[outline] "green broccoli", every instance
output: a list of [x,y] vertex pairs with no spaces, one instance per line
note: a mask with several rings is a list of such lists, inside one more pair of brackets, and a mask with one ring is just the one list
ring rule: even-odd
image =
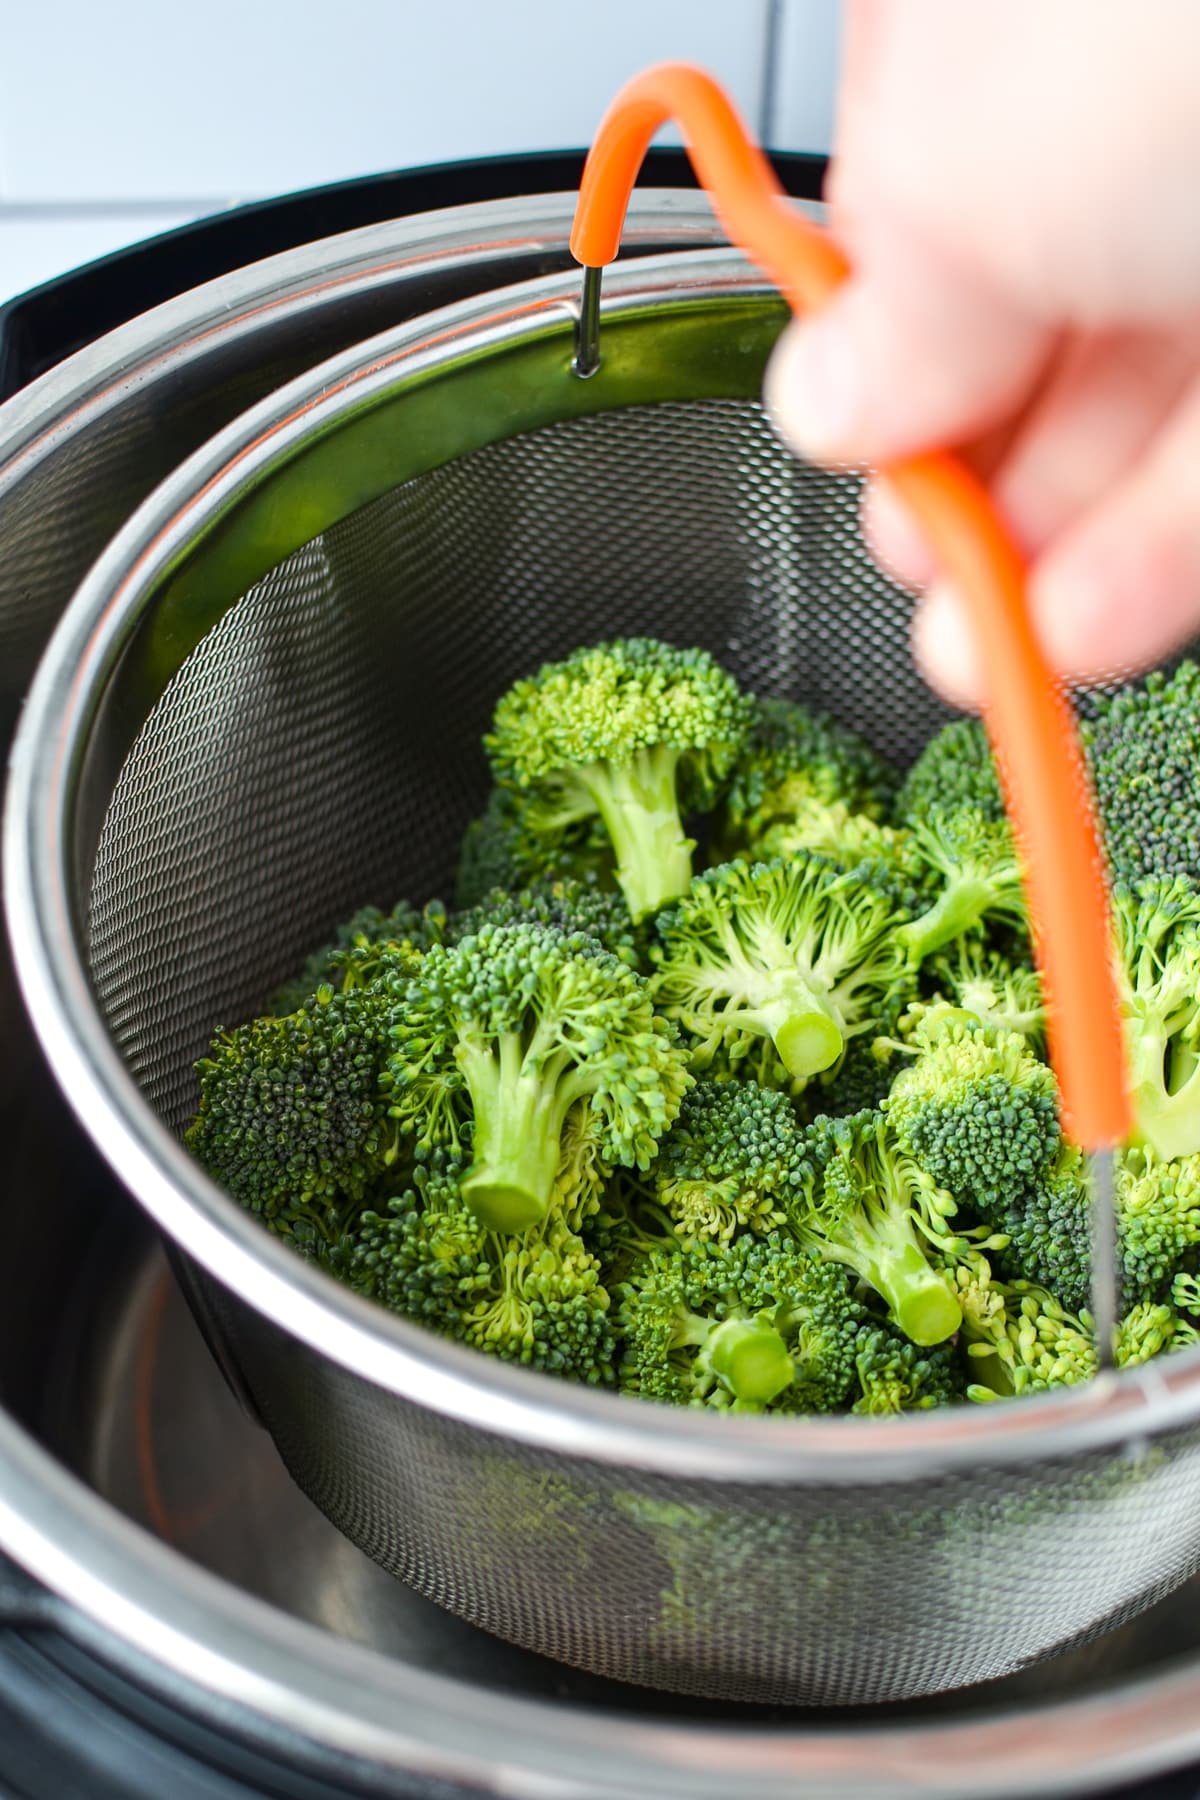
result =
[[1118,962],[1137,1141],[1168,1161],[1200,1152],[1200,888],[1181,877],[1160,877],[1114,888],[1112,903],[1119,955]]
[[894,889],[873,867],[848,872],[813,854],[767,864],[728,863],[697,876],[684,896],[656,920],[658,942],[651,950],[656,998],[693,1041],[692,1063],[703,1071],[722,1052],[721,1072],[751,1073],[767,1085],[781,1085],[773,1076],[779,1066],[798,1083],[836,1064],[850,1037],[871,1029],[874,1016],[902,978],[895,942],[898,913]]
[[534,924],[551,926],[568,933],[583,932],[597,939],[605,949],[635,970],[640,966],[640,943],[622,895],[574,877],[565,876],[552,880],[542,880],[513,892],[494,888],[475,905],[453,915],[446,923],[442,939],[450,945],[476,933],[485,925]]
[[332,939],[310,955],[300,973],[282,986],[272,997],[267,1011],[282,1018],[301,1009],[323,984],[344,989],[368,980],[375,955],[387,948],[425,950],[433,943],[441,941],[446,923],[445,908],[435,899],[419,910],[403,900],[386,913],[374,906],[363,907],[335,931]]
[[1155,1301],[1164,1299],[1176,1274],[1194,1264],[1200,1243],[1200,1154],[1167,1161],[1148,1149],[1131,1148],[1122,1154],[1117,1169],[1116,1197],[1121,1271],[1125,1296],[1132,1301]]
[[1044,1045],[1045,1007],[1039,975],[1031,963],[1017,961],[969,936],[929,960],[922,971],[933,991],[933,1003],[940,1001],[973,1015],[985,1026],[1021,1034],[1039,1055]]
[[813,842],[804,832],[826,835],[839,828],[851,838],[865,826],[888,820],[898,778],[884,760],[856,733],[837,723],[832,717],[781,699],[756,700],[750,729],[711,829],[724,859],[746,854],[760,861],[802,847],[827,848],[827,842]]
[[595,1259],[557,1213],[519,1234],[493,1232],[481,1223],[461,1195],[465,1158],[445,1149],[416,1164],[413,1186],[389,1202],[384,1212],[363,1212],[353,1231],[344,1277],[358,1292],[434,1331],[504,1359],[591,1384],[613,1382],[615,1342],[610,1316],[610,1300]]
[[725,1083],[699,1082],[685,1098],[678,1117],[661,1144],[653,1173],[658,1204],[682,1239],[705,1238],[727,1243],[743,1227],[763,1236],[785,1221],[778,1201],[802,1152],[802,1139],[791,1104],[785,1096],[749,1082],[730,1081]]
[[899,1143],[931,1177],[961,1201],[973,1201],[986,1211],[986,1200],[1026,1187],[1042,1174],[1061,1143],[1057,1089],[1052,1072],[1035,1057],[1022,1035],[982,1027],[974,1018],[949,1011],[929,1014],[915,1032],[916,1059],[897,1074],[883,1107]]
[[963,1312],[963,1337],[973,1379],[966,1390],[968,1400],[987,1401],[1077,1384],[1091,1378],[1099,1367],[1092,1319],[1086,1312],[1072,1313],[1046,1290],[1026,1281],[994,1282],[986,1257],[976,1253],[961,1261],[956,1289]]
[[[391,1015],[392,1050],[386,1067],[392,1114],[423,1143],[471,1144],[472,1162],[462,1181],[463,1196],[484,1224],[499,1231],[518,1231],[537,1223],[564,1200],[558,1179],[571,1110],[578,1107],[600,1163],[648,1167],[691,1082],[671,1027],[655,1014],[647,984],[590,936],[531,924],[486,927],[450,947],[434,946],[422,961],[419,975],[396,1000]],[[568,1222],[577,1226],[581,1204],[571,1197]]]
[[677,1248],[679,1241],[672,1222],[653,1197],[653,1174],[618,1167],[605,1184],[595,1211],[585,1214],[579,1229],[584,1242],[600,1263],[605,1283],[612,1291],[626,1279],[635,1265],[652,1251]]
[[522,796],[524,825],[557,838],[564,830],[599,816],[615,850],[617,877],[635,923],[682,893],[691,879],[693,841],[685,835],[680,811],[710,808],[734,765],[749,723],[750,703],[730,676],[703,650],[681,650],[653,639],[631,637],[583,650],[516,683],[500,700],[485,744],[497,781]]
[[1114,1355],[1115,1364],[1120,1368],[1138,1366],[1177,1347],[1197,1340],[1193,1328],[1166,1303],[1139,1302],[1118,1322]]
[[872,1416],[889,1415],[954,1403],[965,1396],[965,1376],[953,1344],[944,1344],[922,1349],[915,1345],[893,1325],[876,1321],[863,1327],[857,1340],[855,1363],[861,1393],[850,1410],[855,1414]]
[[901,926],[897,935],[911,967],[918,967],[926,958],[989,921],[1024,927],[1026,916],[1023,872],[1008,821],[991,821],[969,807],[956,810],[936,809],[909,827],[912,850],[937,895],[924,911]]
[[927,744],[906,773],[896,798],[895,817],[910,826],[938,811],[969,811],[990,822],[1000,822],[1006,817],[1005,804],[995,760],[982,723],[976,718],[960,718],[947,723]]
[[1006,1240],[996,1251],[997,1268],[1005,1279],[1026,1280],[1051,1290],[1068,1310],[1077,1311],[1088,1304],[1091,1277],[1090,1196],[1086,1160],[1074,1146],[1064,1143],[1039,1172],[989,1195],[984,1207],[990,1226]]
[[1157,671],[1115,693],[1087,695],[1081,735],[1094,788],[1105,846],[1114,878],[1133,885],[1148,877],[1181,876],[1200,884],[1200,666],[1186,660],[1172,674]]
[[462,842],[455,888],[455,901],[460,910],[477,906],[496,890],[515,892],[534,883],[570,878],[611,889],[615,883],[613,850],[602,821],[595,815],[564,826],[560,832],[533,828],[527,820],[527,804],[523,797],[503,787],[494,787],[484,812],[467,826]]
[[701,1240],[681,1248],[654,1250],[639,1262],[620,1290],[618,1323],[625,1345],[618,1378],[624,1391],[649,1399],[746,1411],[830,1411],[845,1403],[854,1389],[856,1339],[864,1314],[844,1270],[804,1254],[787,1236],[774,1234],[762,1239],[747,1235],[724,1245]]
[[[336,1230],[347,1206],[358,1203],[397,1155],[398,1137],[380,1090],[380,1075],[388,1052],[387,1003],[381,996],[359,992],[341,995],[325,984],[303,1007],[285,1017],[266,1016],[216,1037],[209,1056],[197,1063],[201,1103],[185,1138],[190,1149],[211,1175],[249,1210],[264,1217],[279,1232],[326,1238]],[[399,959],[406,980],[418,959],[402,952]]]
[[929,1248],[943,1237],[956,1205],[894,1140],[881,1113],[864,1112],[843,1118],[818,1118],[805,1130],[806,1160],[788,1191],[789,1227],[801,1244],[819,1256],[845,1264],[884,1299],[894,1322],[915,1344],[929,1347],[954,1335],[960,1323],[960,1308],[944,1275],[930,1264]]

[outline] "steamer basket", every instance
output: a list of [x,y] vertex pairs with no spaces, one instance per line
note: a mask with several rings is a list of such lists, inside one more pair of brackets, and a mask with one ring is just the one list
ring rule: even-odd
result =
[[168,478],[114,541],[81,587],[41,667],[15,753],[6,829],[7,906],[22,986],[57,1076],[97,1142],[165,1232],[215,1353],[300,1485],[337,1526],[387,1569],[490,1632],[596,1673],[683,1692],[770,1703],[858,1703],[909,1698],[1000,1675],[1140,1610],[1200,1567],[1200,1352],[1019,1404],[888,1419],[757,1420],[668,1411],[567,1385],[469,1353],[361,1301],[291,1254],[207,1180],[179,1143],[197,1096],[193,1065],[217,1026],[247,1017],[331,924],[363,902],[446,891],[460,831],[487,787],[478,739],[507,681],[584,641],[635,631],[706,645],[754,690],[824,703],[899,761],[908,760],[943,717],[908,658],[906,597],[876,571],[858,538],[857,481],[799,465],[776,441],[755,398],[785,307],[732,251],[650,258],[609,272],[602,318],[602,369],[586,382],[571,373],[576,281],[555,276],[457,305],[344,353],[248,412]]

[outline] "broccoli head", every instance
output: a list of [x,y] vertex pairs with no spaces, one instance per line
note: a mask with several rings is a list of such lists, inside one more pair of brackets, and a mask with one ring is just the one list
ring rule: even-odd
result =
[[891,1324],[873,1321],[861,1329],[856,1350],[855,1363],[860,1393],[850,1410],[855,1414],[872,1416],[889,1415],[950,1404],[965,1396],[965,1377],[953,1344],[919,1348]]
[[935,897],[925,910],[899,928],[898,937],[911,966],[916,967],[945,946],[989,922],[1024,927],[1027,918],[1022,868],[1008,820],[990,820],[981,813],[966,806],[955,809],[935,808],[910,826],[911,848]]
[[1200,887],[1181,877],[1160,877],[1114,888],[1112,904],[1118,948],[1118,972],[1131,1082],[1136,1141],[1168,1160],[1200,1153]]
[[805,829],[827,833],[833,828],[829,810],[841,815],[842,827],[852,835],[860,827],[847,823],[852,819],[866,824],[887,820],[896,788],[896,776],[889,766],[860,736],[826,715],[782,699],[756,699],[749,731],[713,826],[714,838],[726,857],[747,854],[761,860],[806,845]]
[[902,977],[895,946],[897,903],[893,887],[872,868],[847,871],[818,856],[808,855],[768,864],[729,863],[699,874],[679,902],[656,920],[658,943],[652,947],[655,996],[690,1038],[694,1066],[703,1070],[716,1060],[721,1072],[752,1073],[767,1085],[781,1085],[777,1072],[800,1082],[838,1063],[848,1039],[867,1029]]
[[953,720],[945,725],[926,745],[906,774],[896,800],[895,817],[903,823],[914,826],[939,811],[969,811],[992,823],[1005,818],[1005,804],[994,756],[981,720],[972,717]]
[[1040,978],[1032,963],[1019,961],[969,936],[929,960],[922,970],[934,992],[934,1002],[941,1001],[975,1017],[982,1025],[1004,1031],[1020,1033],[1039,1054],[1044,1043],[1045,1007]]
[[1086,1160],[1074,1146],[1064,1143],[1039,1173],[989,1196],[985,1206],[989,1224],[1005,1239],[996,1252],[997,1267],[1004,1278],[1029,1281],[1051,1290],[1068,1310],[1076,1311],[1087,1306],[1091,1279],[1090,1194]]
[[1133,885],[1148,877],[1181,876],[1200,884],[1200,666],[1184,660],[1172,674],[1158,671],[1113,693],[1088,695],[1081,735],[1095,793],[1105,847],[1114,878]]
[[590,882],[608,890],[614,884],[613,851],[602,821],[596,815],[573,822],[556,833],[541,822],[536,830],[526,819],[527,804],[523,796],[497,786],[491,792],[485,812],[467,826],[462,842],[455,888],[456,905],[463,909],[477,906],[496,890],[515,892],[531,884],[567,878]]
[[955,1210],[954,1202],[896,1142],[880,1112],[863,1112],[849,1117],[816,1119],[805,1131],[806,1161],[788,1192],[789,1227],[803,1246],[819,1256],[845,1264],[883,1298],[895,1323],[915,1344],[928,1347],[951,1337],[959,1328],[961,1311],[946,1277],[930,1263],[930,1247],[941,1239]]
[[857,1334],[864,1315],[845,1270],[803,1254],[789,1237],[773,1234],[765,1238],[741,1237],[726,1245],[701,1240],[677,1249],[656,1249],[639,1262],[620,1291],[619,1325],[625,1343],[619,1378],[623,1390],[650,1399],[755,1412],[769,1410],[828,1412],[845,1402],[854,1388]]
[[1091,1378],[1099,1368],[1092,1318],[1085,1312],[1074,1314],[1049,1292],[1027,1281],[996,1282],[985,1257],[976,1253],[960,1264],[960,1277],[956,1289],[963,1307],[963,1336],[972,1380],[966,1390],[969,1400],[988,1401],[1078,1384]]
[[[485,926],[451,947],[435,946],[424,958],[418,976],[393,1003],[387,1076],[393,1115],[422,1141],[471,1146],[472,1160],[461,1185],[464,1197],[484,1224],[501,1231],[520,1231],[563,1207],[564,1139],[573,1109],[581,1109],[573,1125],[593,1140],[597,1162],[648,1167],[691,1082],[670,1025],[655,1014],[647,984],[590,936],[537,925]],[[589,1185],[585,1203],[576,1192],[565,1215],[574,1227],[596,1197]],[[576,1167],[587,1165],[577,1130],[572,1151]]]
[[791,1104],[785,1095],[748,1082],[732,1081],[720,1083],[701,1081],[686,1095],[677,1120],[661,1144],[653,1173],[657,1201],[681,1239],[706,1238],[725,1244],[744,1227],[763,1236],[785,1221],[778,1201],[802,1152],[802,1139]]
[[461,1194],[464,1157],[443,1149],[417,1162],[413,1186],[389,1202],[384,1212],[365,1211],[353,1230],[345,1277],[358,1292],[436,1332],[504,1359],[586,1383],[610,1383],[614,1378],[615,1343],[610,1318],[610,1302],[596,1259],[556,1214],[520,1234],[497,1234],[482,1225]]
[[1061,1143],[1056,1082],[1050,1069],[1036,1058],[1022,1035],[982,1027],[974,1018],[949,1011],[931,1011],[916,1030],[917,1057],[897,1074],[884,1104],[888,1121],[900,1144],[933,1179],[961,1200],[983,1206],[990,1197],[1003,1197],[1038,1180]]
[[621,894],[601,889],[596,883],[566,876],[551,880],[542,880],[515,891],[494,888],[476,905],[452,915],[445,925],[444,942],[452,944],[475,934],[486,925],[534,924],[553,927],[567,933],[584,933],[597,939],[604,948],[634,970],[640,966],[640,942]]
[[368,992],[337,993],[326,984],[304,1006],[286,1017],[267,1016],[216,1037],[209,1056],[198,1063],[201,1104],[185,1140],[207,1171],[243,1205],[284,1234],[298,1227],[329,1235],[346,1207],[359,1202],[397,1154],[398,1137],[380,1090],[380,1076],[388,1051],[386,1001]]
[[1193,1266],[1200,1243],[1200,1154],[1167,1161],[1151,1150],[1133,1148],[1122,1153],[1117,1170],[1116,1199],[1121,1271],[1125,1296],[1131,1300],[1164,1300],[1177,1273]]
[[525,827],[552,836],[599,817],[614,848],[617,878],[635,922],[683,893],[691,877],[693,841],[685,835],[681,812],[710,809],[732,769],[746,734],[751,705],[732,678],[703,650],[679,649],[650,638],[629,638],[585,649],[516,683],[500,700],[485,745],[498,783],[521,796]]

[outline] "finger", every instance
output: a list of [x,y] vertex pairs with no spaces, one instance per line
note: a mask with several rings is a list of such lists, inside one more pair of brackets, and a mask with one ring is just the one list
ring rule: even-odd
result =
[[[1027,553],[1035,554],[1129,470],[1171,411],[1200,362],[1200,332],[1191,326],[1176,333],[1122,331],[1074,338],[1065,342],[1021,419],[963,453],[965,461],[992,486],[994,497]],[[922,538],[884,484],[872,483],[864,507],[864,529],[873,552],[892,573],[910,586],[924,586],[937,574]]]
[[982,703],[985,690],[977,648],[967,611],[955,591],[947,584],[935,582],[916,604],[911,624],[911,639],[914,658],[923,678],[950,704],[965,710],[977,710]]
[[974,440],[1021,409],[1033,388],[1053,338],[1045,322],[1016,308],[996,289],[931,245],[921,245],[891,221],[865,241],[856,275],[815,318],[791,325],[777,346],[767,372],[766,399],[780,431],[801,454],[820,462],[881,464],[921,450]]
[[1052,544],[1031,572],[1030,597],[1039,633],[1051,662],[1065,677],[1089,679],[1146,668],[1181,646],[1200,629],[1200,509],[1196,504],[1196,470],[1200,465],[1200,379],[1194,381],[1146,453],[1128,476]]

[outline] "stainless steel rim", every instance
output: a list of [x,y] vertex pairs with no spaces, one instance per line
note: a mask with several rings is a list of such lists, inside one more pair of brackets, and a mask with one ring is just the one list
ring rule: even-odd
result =
[[[728,1419],[639,1407],[608,1394],[573,1390],[442,1342],[362,1301],[297,1260],[215,1187],[154,1116],[119,1059],[96,1009],[73,937],[67,852],[73,745],[85,727],[89,699],[134,627],[141,602],[177,563],[197,531],[251,490],[264,469],[283,466],[312,431],[469,358],[549,332],[569,358],[578,287],[574,277],[553,277],[466,301],[381,335],[309,372],[245,414],[169,476],[119,533],[80,588],[52,641],[32,690],[14,751],[5,827],[6,902],[20,980],[38,1033],[59,1081],[95,1142],[168,1235],[249,1305],[363,1378],[442,1413],[521,1441],[598,1460],[734,1483],[890,1482],[953,1467],[1072,1453],[1192,1421],[1200,1409],[1200,1351],[1017,1405],[880,1421]],[[608,317],[671,304],[762,298],[770,290],[732,251],[646,259],[614,274],[604,305]]]

